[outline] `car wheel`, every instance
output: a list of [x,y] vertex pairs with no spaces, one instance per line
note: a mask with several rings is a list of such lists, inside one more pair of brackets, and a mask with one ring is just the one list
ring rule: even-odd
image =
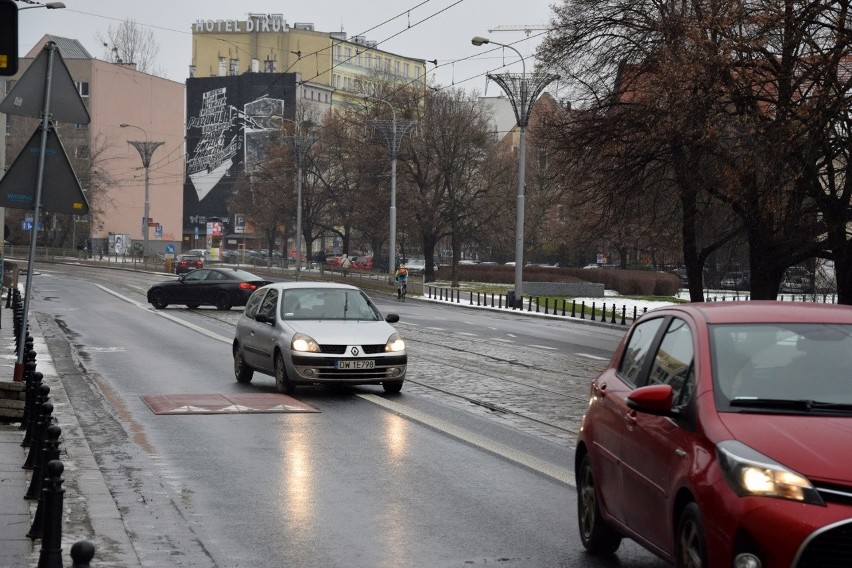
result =
[[275,373],[276,387],[278,391],[287,394],[292,394],[295,389],[295,385],[288,378],[285,364],[283,356],[280,351],[276,352],[274,369]]
[[188,309],[195,309],[199,307],[199,304],[193,303],[191,304],[186,304]]
[[693,502],[687,505],[681,514],[678,524],[676,543],[676,567],[681,568],[702,568],[707,566],[706,550],[703,527],[700,511],[697,504]]
[[403,381],[395,381],[393,382],[384,382],[383,385],[384,392],[388,394],[398,394],[401,390],[403,385]]
[[165,299],[165,294],[160,290],[153,290],[150,295],[150,302],[155,309],[164,309],[168,306],[168,302]]
[[240,347],[235,345],[233,349],[234,371],[236,380],[240,383],[248,383],[252,381],[254,369],[246,364]]
[[582,544],[591,554],[612,555],[619,547],[623,536],[609,526],[602,517],[599,507],[594,478],[589,456],[585,455],[582,460],[578,471],[577,484],[578,499],[577,503],[578,523]]
[[232,302],[230,297],[228,293],[221,290],[215,297],[215,305],[217,309],[225,311],[230,310],[232,306]]

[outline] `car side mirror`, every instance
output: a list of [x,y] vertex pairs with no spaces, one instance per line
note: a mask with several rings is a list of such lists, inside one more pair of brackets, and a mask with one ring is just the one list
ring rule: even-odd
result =
[[394,313],[390,313],[392,314],[387,314],[385,318],[385,321],[389,323],[395,323],[399,321],[399,315]]
[[626,403],[628,407],[639,412],[660,416],[668,416],[672,415],[673,391],[671,385],[665,384],[651,385],[638,388],[631,393],[626,399]]
[[266,315],[261,313],[257,313],[255,317],[255,320],[261,323],[274,324],[275,322],[275,318]]

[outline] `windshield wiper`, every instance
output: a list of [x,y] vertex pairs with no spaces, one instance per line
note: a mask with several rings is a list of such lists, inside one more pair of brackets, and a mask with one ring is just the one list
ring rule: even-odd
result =
[[731,406],[742,407],[791,409],[808,411],[817,410],[830,410],[852,412],[852,404],[842,403],[834,403],[804,399],[778,399],[751,397],[736,397],[730,401]]

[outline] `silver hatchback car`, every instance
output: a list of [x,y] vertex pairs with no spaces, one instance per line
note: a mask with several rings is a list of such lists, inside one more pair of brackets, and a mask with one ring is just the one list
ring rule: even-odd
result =
[[404,342],[392,324],[400,320],[398,314],[389,314],[383,319],[377,308],[363,291],[354,286],[334,283],[300,281],[274,283],[261,287],[252,294],[237,324],[233,346],[234,371],[237,382],[250,383],[255,371],[275,377],[277,390],[290,394],[300,384],[358,385],[381,384],[387,393],[400,393],[406,374],[407,358]]

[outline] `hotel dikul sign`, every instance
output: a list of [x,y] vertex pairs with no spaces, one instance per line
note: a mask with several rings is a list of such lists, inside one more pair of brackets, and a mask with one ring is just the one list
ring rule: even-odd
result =
[[226,33],[265,32],[280,32],[285,30],[289,27],[284,19],[279,15],[250,15],[248,19],[244,21],[236,20],[196,20],[193,28],[195,32],[222,32]]

